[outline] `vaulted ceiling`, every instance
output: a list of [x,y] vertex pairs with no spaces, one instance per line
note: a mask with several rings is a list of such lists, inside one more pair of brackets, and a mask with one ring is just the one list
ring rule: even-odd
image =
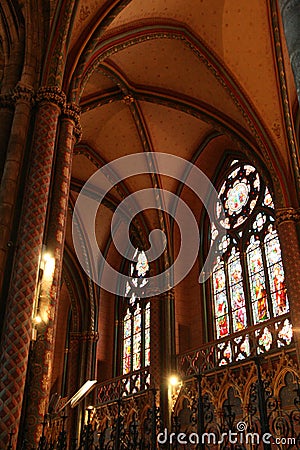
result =
[[[179,156],[193,162],[212,178],[225,152],[245,152],[252,161],[268,168],[274,181],[278,204],[284,204],[288,197],[286,187],[290,169],[284,102],[288,102],[289,114],[296,103],[296,94],[276,2],[256,0],[241,2],[237,0],[135,0],[119,2],[80,0],[76,10],[67,58],[67,70],[65,74],[65,85],[72,100],[79,100],[82,111],[81,122],[83,133],[81,142],[76,147],[73,162],[71,200],[73,205],[82,186],[95,171],[107,163],[126,155],[142,152],[164,152]],[[111,217],[117,204],[129,194],[155,185],[175,193],[181,192],[180,181],[161,175],[155,178],[149,174],[127,179],[109,194],[107,202],[100,207],[96,224],[98,244],[111,263],[115,260],[115,250],[109,246]],[[147,233],[158,226],[167,232],[171,234],[169,218],[150,209],[143,212],[137,227]],[[181,193],[199,221],[201,208],[187,188]],[[67,246],[73,248],[70,223],[67,235]]]

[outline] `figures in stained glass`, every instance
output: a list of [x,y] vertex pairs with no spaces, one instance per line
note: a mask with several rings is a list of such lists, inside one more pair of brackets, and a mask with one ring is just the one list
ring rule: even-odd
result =
[[273,267],[273,277],[274,289],[275,291],[273,297],[274,295],[276,310],[276,314],[278,315],[283,314],[287,312],[287,297],[285,283],[284,278],[283,269],[281,265],[278,264]]
[[[222,253],[215,265],[212,278],[212,290],[214,302],[214,316],[216,337],[221,338],[235,332],[243,331],[247,326],[260,323],[269,319],[289,312],[289,306],[284,277],[284,272],[279,240],[274,225],[274,203],[269,189],[259,175],[256,169],[251,165],[235,160],[230,166],[219,191],[219,202],[216,207],[215,216],[216,220],[211,226],[211,241],[215,243]],[[261,345],[266,351],[270,346],[270,332],[266,326],[261,339]],[[217,243],[220,228],[226,228],[226,235]],[[221,218],[221,204],[225,212],[225,217]],[[284,336],[284,327],[281,331]],[[285,329],[290,332],[287,325]]]
[[242,330],[246,327],[247,323],[246,311],[245,306],[245,299],[242,276],[242,268],[240,260],[240,256],[234,247],[231,252],[231,256],[228,261],[228,272],[229,284],[231,303],[231,307],[233,315],[233,330],[234,332]]
[[149,269],[148,261],[144,252],[137,251],[133,258],[138,262],[130,264],[130,272],[131,280],[126,283],[125,294],[124,300],[128,306],[123,321],[123,365],[122,370],[124,374],[150,364],[150,303],[140,299],[139,296],[141,290],[148,282],[147,276]]

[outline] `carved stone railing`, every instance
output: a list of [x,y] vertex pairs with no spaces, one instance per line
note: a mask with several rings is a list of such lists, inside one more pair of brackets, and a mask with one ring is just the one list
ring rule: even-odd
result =
[[151,378],[150,371],[150,367],[131,372],[128,374],[114,378],[104,382],[97,385],[96,390],[97,388],[96,407],[104,404],[115,402],[122,398],[144,393],[150,388]]
[[228,365],[236,363],[261,355],[267,352],[273,352],[294,345],[292,326],[289,318],[289,314],[288,313],[248,328],[242,331],[204,345],[196,349],[177,355],[177,368],[178,372],[183,379],[196,375],[200,373],[205,374]]

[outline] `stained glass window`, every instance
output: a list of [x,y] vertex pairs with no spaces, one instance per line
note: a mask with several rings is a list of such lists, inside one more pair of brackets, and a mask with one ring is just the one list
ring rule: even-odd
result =
[[[289,304],[285,285],[284,274],[279,240],[274,224],[274,204],[270,190],[255,168],[250,164],[234,160],[229,166],[219,190],[220,203],[217,205],[215,213],[216,220],[211,226],[210,234],[211,244],[215,244],[221,228],[226,229],[226,235],[218,245],[222,254],[215,263],[212,279],[213,309],[215,337],[218,339],[243,330],[247,327],[264,322],[271,318],[289,313]],[[292,331],[290,323],[287,318],[284,326],[278,333],[279,345],[290,344]],[[263,334],[260,338],[260,345],[267,351],[270,347],[270,332],[266,326]],[[221,203],[225,213],[221,220]],[[223,365],[231,359],[224,357]]]
[[130,265],[130,281],[126,283],[125,294],[122,305],[123,312],[122,331],[123,335],[122,362],[122,373],[126,374],[132,371],[140,369],[150,364],[150,303],[141,295],[148,282],[147,276],[149,271],[149,265],[145,253],[137,250]]

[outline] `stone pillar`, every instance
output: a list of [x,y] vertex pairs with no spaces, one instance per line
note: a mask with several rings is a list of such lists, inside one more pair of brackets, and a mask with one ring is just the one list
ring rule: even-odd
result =
[[[72,397],[82,384],[89,379],[93,379],[94,375],[91,372],[91,365],[92,349],[99,337],[98,333],[94,331],[89,331],[85,332],[71,332],[70,336],[68,373],[68,396]],[[79,413],[78,407],[74,409],[69,408],[67,427],[70,444],[74,437],[80,438],[77,433],[79,429],[78,425]],[[84,401],[82,405],[86,405]]]
[[161,351],[163,357],[161,361],[160,407],[161,411],[161,415],[164,425],[169,430],[171,426],[171,398],[170,393],[169,378],[175,369],[175,359],[174,336],[174,289],[160,295],[161,303],[161,317],[160,319],[161,333],[160,337],[161,341]]
[[[19,191],[20,175],[23,163],[31,114],[33,96],[33,92],[31,89],[18,85],[13,92],[11,96],[9,105],[15,104],[15,111],[9,139],[6,157],[0,190],[0,293],[2,288],[6,259],[10,237],[17,196]],[[4,119],[4,124],[1,123],[0,132],[0,153],[1,155],[3,145],[6,146],[6,141],[7,137],[4,137],[4,133],[9,133],[10,112],[5,120],[0,110],[0,120]],[[7,109],[3,110],[7,113]]]
[[293,70],[297,91],[299,105],[300,103],[300,0],[279,0],[279,5],[283,23],[286,40],[290,58],[291,64]]
[[0,94],[0,183],[3,173],[4,167],[7,149],[13,117],[14,109],[15,105],[13,93]]
[[160,308],[161,308],[159,295],[150,299],[150,318],[151,322],[150,333],[150,350],[151,372],[151,385],[157,389],[161,388],[160,387],[161,379],[161,326],[160,321],[161,313]]
[[300,364],[300,309],[299,304],[300,282],[300,253],[299,238],[297,232],[297,223],[300,219],[300,213],[292,208],[283,208],[276,211],[276,222],[278,234],[281,246],[282,256],[285,273],[285,277],[289,302],[291,319],[294,331],[294,336],[298,360]]
[[27,394],[27,406],[25,414],[27,426],[26,439],[31,447],[37,446],[42,432],[42,424],[44,415],[47,411],[50,391],[50,386],[54,353],[57,318],[57,307],[59,299],[62,269],[64,245],[67,216],[69,192],[71,177],[73,146],[75,142],[75,134],[79,128],[79,108],[74,105],[67,105],[63,112],[57,149],[48,227],[46,235],[46,251],[53,260],[53,269],[46,267],[48,273],[43,276],[37,302],[37,310],[42,321],[37,327],[37,338],[30,359],[30,365],[32,376],[29,382]]
[[7,446],[10,430],[15,429],[15,438],[12,444],[12,450],[16,447],[16,437],[18,433],[23,400],[32,330],[32,315],[36,297],[36,290],[39,270],[50,185],[58,118],[65,101],[65,96],[60,89],[53,87],[40,88],[36,98],[38,104],[30,163],[30,169],[26,184],[22,212],[20,218],[20,226],[15,253],[15,262],[13,267],[0,348],[0,441],[3,447]]

